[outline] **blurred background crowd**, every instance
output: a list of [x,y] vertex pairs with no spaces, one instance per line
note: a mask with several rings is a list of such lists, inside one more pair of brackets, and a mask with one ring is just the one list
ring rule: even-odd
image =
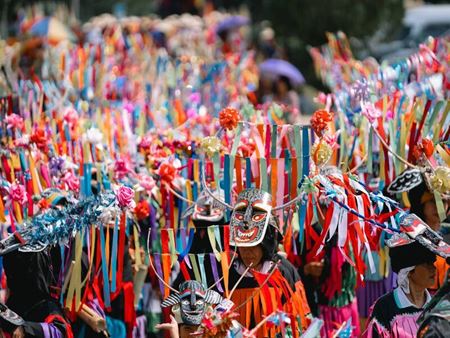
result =
[[[450,28],[450,5],[447,1],[437,0],[426,1],[418,0],[333,0],[292,0],[288,1],[266,0],[126,0],[122,1],[108,0],[67,0],[57,1],[1,0],[0,36],[11,41],[36,35],[53,33],[42,32],[42,27],[32,27],[36,22],[36,17],[52,17],[51,27],[60,34],[67,35],[81,44],[93,36],[92,27],[98,27],[98,21],[119,20],[133,21],[133,16],[148,17],[148,24],[139,24],[139,30],[151,30],[155,43],[165,46],[171,43],[170,37],[177,23],[166,20],[159,25],[156,19],[183,14],[203,15],[218,9],[239,15],[249,21],[229,22],[219,34],[223,52],[228,48],[244,48],[257,51],[256,60],[260,63],[268,59],[286,60],[295,66],[282,70],[288,75],[266,78],[262,76],[257,90],[258,102],[277,101],[297,108],[301,113],[294,116],[303,123],[301,116],[309,115],[317,108],[312,98],[317,95],[317,91],[327,91],[323,84],[315,75],[312,59],[309,55],[309,46],[318,46],[326,42],[327,32],[346,31],[356,57],[362,59],[371,56],[379,62],[391,62],[411,54],[426,37],[447,35]],[[39,53],[39,40],[31,40],[28,44],[30,53]],[[88,19],[110,12],[113,16],[103,15],[89,25]],[[238,34],[245,39],[246,44],[236,44]],[[269,64],[269,68],[280,67],[280,64]],[[190,16],[192,22],[187,25],[199,24]]]

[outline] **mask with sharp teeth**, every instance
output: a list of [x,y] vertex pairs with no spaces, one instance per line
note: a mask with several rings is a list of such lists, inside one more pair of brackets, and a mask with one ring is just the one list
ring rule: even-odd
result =
[[221,302],[222,298],[218,293],[212,290],[206,290],[202,284],[194,280],[189,280],[180,284],[179,290],[179,294],[171,295],[162,302],[162,307],[172,306],[176,305],[179,309],[182,323],[188,325],[200,325],[206,310],[206,304],[217,304]]
[[260,244],[264,239],[271,216],[272,205],[271,204],[272,198],[270,194],[259,189],[251,188],[243,191],[238,195],[237,199],[230,222],[230,244],[237,247],[251,247]]

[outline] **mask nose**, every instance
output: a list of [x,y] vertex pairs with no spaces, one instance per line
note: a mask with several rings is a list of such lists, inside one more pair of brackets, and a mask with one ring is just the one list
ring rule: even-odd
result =
[[251,207],[249,206],[246,211],[244,215],[243,224],[244,222],[244,227],[246,227],[248,228],[251,223],[252,214],[253,212]]

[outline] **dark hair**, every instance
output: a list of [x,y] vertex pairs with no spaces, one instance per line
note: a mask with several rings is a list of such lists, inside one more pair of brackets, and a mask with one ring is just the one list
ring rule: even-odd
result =
[[420,218],[425,221],[424,209],[424,205],[421,200],[423,196],[428,190],[427,186],[426,186],[425,182],[423,182],[419,184],[419,185],[408,191],[408,199],[411,205],[410,210],[410,212],[415,214]]
[[290,79],[286,76],[283,75],[279,77],[279,81],[283,82],[284,83],[285,83],[288,88],[289,91],[293,89],[292,83],[291,83]]

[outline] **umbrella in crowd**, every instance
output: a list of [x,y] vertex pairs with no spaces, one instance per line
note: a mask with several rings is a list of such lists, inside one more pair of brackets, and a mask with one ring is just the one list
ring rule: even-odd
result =
[[230,16],[226,18],[219,22],[216,28],[216,32],[219,34],[225,31],[240,28],[240,27],[248,25],[250,22],[249,18],[244,16],[236,15],[234,16]]
[[62,41],[74,41],[74,36],[70,29],[57,19],[53,17],[45,17],[40,19],[31,26],[29,30],[30,34],[37,37],[47,38],[50,42],[55,44]]
[[269,59],[262,62],[259,66],[260,71],[262,75],[277,76],[284,76],[288,78],[294,85],[300,85],[305,83],[305,79],[299,70],[293,65],[286,60],[276,59]]

